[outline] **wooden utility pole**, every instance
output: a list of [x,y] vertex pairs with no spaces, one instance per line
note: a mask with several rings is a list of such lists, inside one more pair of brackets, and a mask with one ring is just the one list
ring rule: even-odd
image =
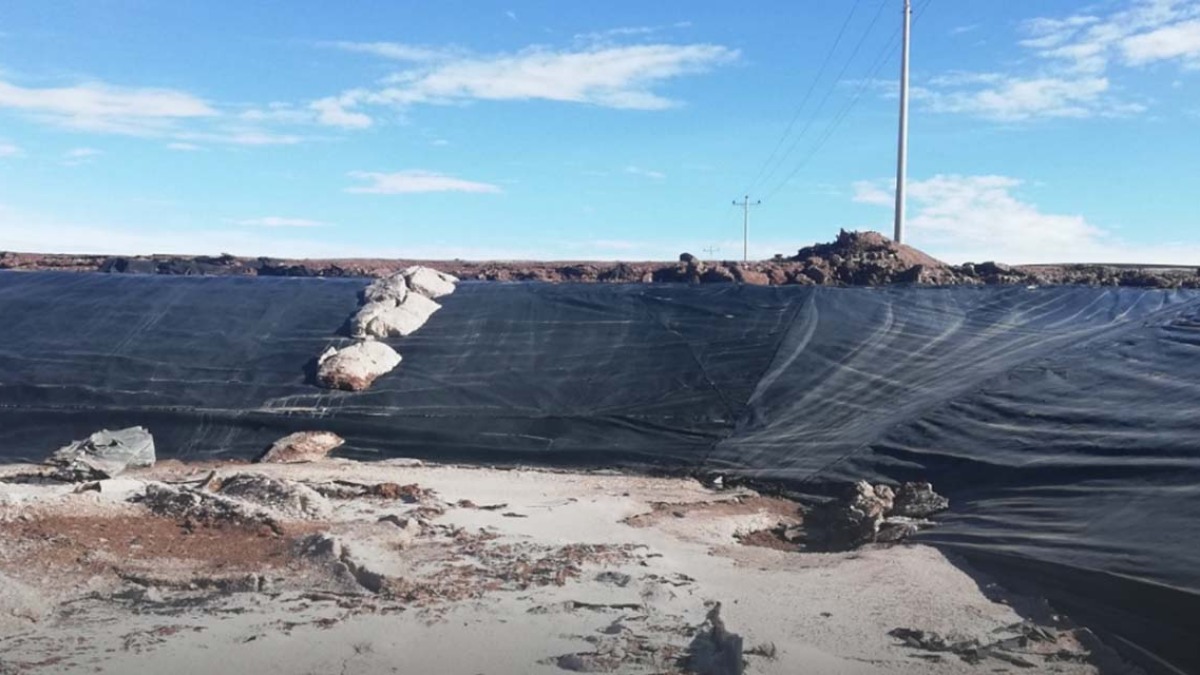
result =
[[747,194],[742,201],[733,200],[733,205],[743,207],[743,235],[743,262],[748,262],[748,236],[749,210],[751,206],[756,206],[761,204],[761,200],[752,202]]
[[895,200],[894,241],[899,244],[903,242],[905,219],[905,208],[907,172],[909,91],[909,64],[912,9],[911,0],[904,0],[903,17],[903,38],[901,64],[898,159]]

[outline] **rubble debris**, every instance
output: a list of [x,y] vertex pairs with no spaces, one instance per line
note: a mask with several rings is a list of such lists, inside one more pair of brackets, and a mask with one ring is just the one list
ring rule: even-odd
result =
[[808,546],[831,551],[848,550],[873,541],[888,510],[892,504],[887,491],[880,495],[866,480],[855,483],[845,497],[813,508],[805,517],[805,539]]
[[152,467],[156,460],[153,436],[144,428],[139,426],[113,431],[101,430],[82,440],[76,441],[59,449],[46,462],[57,467],[56,475],[71,482],[112,478],[129,468]]
[[688,652],[684,659],[685,666],[689,672],[698,675],[743,675],[745,666],[743,659],[743,638],[739,635],[729,632],[720,616],[721,602],[716,602],[708,612],[705,622],[701,625],[689,646]]
[[913,518],[926,518],[936,513],[949,509],[949,499],[935,492],[931,484],[926,482],[906,482],[899,487],[895,494],[895,503],[891,515]]
[[399,365],[402,359],[398,353],[386,344],[374,341],[363,341],[340,350],[329,349],[318,360],[317,382],[325,387],[350,391],[362,391],[370,387],[377,378],[389,372]]
[[814,507],[804,516],[803,537],[804,545],[809,550],[832,551],[850,550],[869,543],[890,543],[899,541],[933,524],[924,517],[949,509],[949,501],[934,491],[930,483],[905,483],[896,491],[885,485],[873,486],[865,481],[856,482],[844,497]]
[[143,504],[155,514],[179,520],[184,527],[189,530],[204,527],[220,528],[224,526],[265,527],[278,536],[283,533],[282,527],[275,518],[261,509],[255,509],[246,504],[227,497],[191,489],[175,487],[159,483],[148,483],[143,494],[133,497],[131,501]]
[[902,641],[904,645],[914,649],[935,654],[952,654],[969,664],[978,664],[990,658],[1023,668],[1037,668],[1041,665],[1057,661],[1078,659],[1079,653],[1061,647],[1059,633],[1026,621],[999,629],[993,632],[1007,634],[1007,636],[985,644],[976,638],[955,638],[934,632],[902,627],[891,630],[887,634]]
[[909,537],[923,529],[933,526],[933,522],[925,519],[918,519],[901,516],[888,516],[880,525],[875,538],[876,543],[894,543]]
[[632,580],[631,575],[619,572],[609,570],[597,574],[595,580],[602,583],[614,585],[623,588],[629,585]]
[[[408,504],[429,503],[437,496],[434,491],[414,483],[403,485],[391,482],[369,484],[343,480],[335,480],[322,483],[310,483],[306,485],[324,497],[330,499],[353,499],[365,497],[374,497],[391,500],[400,500]],[[437,506],[435,503],[428,506]]]
[[221,479],[218,491],[221,495],[255,503],[287,518],[300,519],[326,519],[332,514],[332,507],[326,499],[313,489],[301,483],[273,478],[261,474],[239,473]]
[[262,463],[301,463],[318,461],[326,458],[329,452],[345,443],[344,439],[334,433],[326,431],[301,431],[286,436],[278,440],[260,457],[256,461]]
[[266,580],[258,574],[250,573],[210,576],[190,576],[185,578],[118,572],[118,576],[126,581],[148,589],[163,589],[177,591],[212,590],[223,593],[262,592],[266,585]]
[[623,610],[640,611],[645,609],[644,605],[640,603],[595,603],[571,600],[566,603],[568,609],[584,609],[600,611],[607,610]]
[[735,538],[741,545],[768,548],[785,551],[799,551],[804,537],[803,525],[791,523],[781,522],[770,528],[736,533]]
[[366,494],[386,499],[401,500],[409,504],[419,503],[431,497],[433,492],[414,483],[402,485],[395,483],[386,482],[368,486]]
[[406,518],[393,514],[380,517],[379,522],[387,522],[396,526],[403,534],[407,535],[410,539],[418,537],[423,533],[424,527],[418,518]]
[[778,657],[778,649],[774,642],[767,642],[755,646],[745,651],[746,655],[760,656],[768,660],[776,660]]

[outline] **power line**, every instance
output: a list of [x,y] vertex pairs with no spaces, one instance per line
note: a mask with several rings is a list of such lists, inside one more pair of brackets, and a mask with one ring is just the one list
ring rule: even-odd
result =
[[[901,34],[899,26],[893,33],[866,76],[861,80],[853,96],[840,108],[815,144],[790,173],[771,190],[764,195],[763,199],[768,201],[784,187],[824,146],[832,137],[873,82],[874,78],[895,53],[897,41]],[[925,0],[924,4],[915,14],[914,23],[918,22],[934,0]]]
[[842,24],[832,45],[826,55],[809,87],[771,152],[747,187],[745,192],[749,192],[751,187],[755,186],[764,172],[774,159],[790,134],[820,81],[824,75],[845,34],[847,29],[857,10],[861,4],[862,0],[855,0],[846,18]]
[[861,81],[850,99],[834,114],[829,123],[813,145],[789,173],[770,190],[763,198],[769,200],[783,188],[813,157],[826,143],[848,115],[849,112],[859,100],[870,84],[872,80],[893,53],[895,46],[895,34],[884,47],[878,55],[873,65]]
[[874,15],[832,84],[825,92],[814,111],[792,143],[774,166],[763,179],[764,182],[769,182],[792,154],[796,149],[814,123],[834,92],[838,87],[877,23],[883,14],[883,10],[891,0],[883,0],[879,5]]

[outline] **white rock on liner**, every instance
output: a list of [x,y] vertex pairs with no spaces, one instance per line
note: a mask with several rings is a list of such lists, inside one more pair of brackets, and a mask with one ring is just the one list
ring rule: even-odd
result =
[[382,338],[407,336],[421,328],[433,314],[441,308],[439,304],[422,295],[415,293],[409,293],[403,302],[397,304],[387,300],[369,303],[361,308],[352,320],[352,332],[355,337],[373,337]]
[[430,268],[421,266],[412,266],[401,272],[411,290],[433,299],[454,293],[457,278]]
[[402,357],[393,349],[384,343],[373,341],[363,341],[340,350],[328,349],[318,361],[317,381],[326,388],[354,391],[366,390],[380,376],[389,372],[401,363]]

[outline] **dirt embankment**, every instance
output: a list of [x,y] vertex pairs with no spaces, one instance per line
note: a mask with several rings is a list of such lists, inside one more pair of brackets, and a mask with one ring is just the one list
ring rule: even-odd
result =
[[985,284],[1126,286],[1160,288],[1200,288],[1200,269],[1100,264],[1010,266],[994,262],[948,265],[912,247],[895,243],[877,232],[841,232],[833,242],[805,247],[794,256],[754,262],[704,261],[684,252],[678,262],[643,262],[433,261],[382,259],[289,259],[165,255],[137,256],[74,255],[0,252],[0,269],[77,271],[133,274],[358,277],[385,276],[412,265],[427,265],[465,280],[603,283],[742,283],[756,285],[876,286],[903,283],[934,285],[980,285]]

